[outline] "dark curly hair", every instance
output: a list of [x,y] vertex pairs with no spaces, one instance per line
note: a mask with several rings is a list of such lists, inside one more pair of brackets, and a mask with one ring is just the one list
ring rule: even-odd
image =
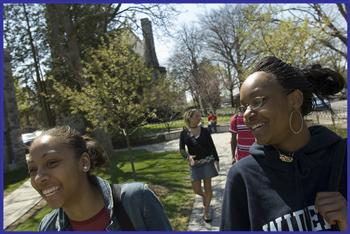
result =
[[254,66],[252,73],[262,71],[273,75],[282,87],[287,91],[291,91],[297,89],[299,89],[303,94],[304,101],[301,108],[301,111],[304,116],[312,111],[313,93],[324,102],[324,99],[331,95],[337,93],[343,89],[345,84],[345,80],[339,73],[327,68],[323,68],[318,64],[313,65],[304,69],[300,69],[288,64],[273,56],[266,56]]

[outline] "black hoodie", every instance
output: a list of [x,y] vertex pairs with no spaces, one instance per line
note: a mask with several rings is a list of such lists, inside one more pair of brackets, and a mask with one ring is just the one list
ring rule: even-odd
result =
[[[251,155],[237,162],[230,170],[227,178],[222,209],[222,217],[220,230],[252,230],[275,231],[312,231],[331,230],[335,228],[330,226],[315,210],[314,203],[317,192],[334,190],[329,188],[331,168],[334,163],[334,154],[341,154],[339,149],[346,144],[346,139],[341,138],[333,132],[322,126],[309,127],[311,134],[310,142],[295,153],[293,162],[284,162],[279,159],[279,153],[274,147],[255,144],[250,149]],[[339,190],[346,199],[347,195],[347,165],[346,160],[347,154],[342,153],[345,158],[340,182]]]

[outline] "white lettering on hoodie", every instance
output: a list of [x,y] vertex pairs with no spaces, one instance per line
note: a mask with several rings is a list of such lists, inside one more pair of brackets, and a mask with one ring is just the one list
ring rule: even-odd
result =
[[[316,210],[314,205],[306,207],[308,214],[305,214],[304,209],[298,210],[284,215],[273,220],[266,224],[262,226],[263,231],[283,231],[281,226],[287,227],[289,231],[316,231],[327,230],[331,229],[331,225],[324,219],[320,216]],[[305,215],[309,215],[311,222],[311,226],[312,230],[307,230],[306,219]]]

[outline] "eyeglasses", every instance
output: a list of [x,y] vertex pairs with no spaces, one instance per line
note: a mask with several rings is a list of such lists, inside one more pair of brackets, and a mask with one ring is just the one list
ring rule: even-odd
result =
[[252,111],[254,111],[262,107],[265,103],[267,99],[267,97],[255,97],[251,102],[250,104],[242,105],[239,107],[239,111],[243,113],[249,108]]

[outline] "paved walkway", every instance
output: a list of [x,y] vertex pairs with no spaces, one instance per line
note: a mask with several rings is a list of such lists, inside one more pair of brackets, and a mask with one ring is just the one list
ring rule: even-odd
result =
[[33,189],[31,185],[30,180],[27,180],[24,184],[10,194],[4,198],[4,218],[3,229],[5,229],[24,215],[37,204],[39,203],[42,198],[37,191]]

